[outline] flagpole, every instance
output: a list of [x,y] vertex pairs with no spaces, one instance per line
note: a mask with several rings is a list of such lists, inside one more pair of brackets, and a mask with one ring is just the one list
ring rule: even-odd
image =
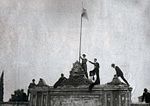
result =
[[82,35],[82,17],[81,15],[81,19],[80,28],[80,38],[79,51],[79,63],[80,61],[81,51],[81,47]]
[[[81,47],[82,35],[82,13],[81,15],[81,19],[80,23],[81,21],[80,26],[80,37],[79,50],[79,63],[80,61],[81,51]],[[82,10],[83,8],[83,1],[82,3]]]

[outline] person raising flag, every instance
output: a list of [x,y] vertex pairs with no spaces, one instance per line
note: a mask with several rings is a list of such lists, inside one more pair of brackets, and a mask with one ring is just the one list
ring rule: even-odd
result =
[[87,66],[86,62],[87,63],[86,55],[84,53],[81,58],[81,55],[80,58],[82,61],[81,65],[85,73],[86,78],[88,79]]

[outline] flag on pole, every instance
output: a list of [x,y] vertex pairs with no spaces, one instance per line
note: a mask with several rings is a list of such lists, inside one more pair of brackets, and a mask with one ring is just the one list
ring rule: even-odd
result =
[[4,89],[4,71],[3,71],[0,78],[0,102],[3,102]]
[[84,8],[82,8],[82,12],[81,17],[84,18],[88,20],[87,10]]

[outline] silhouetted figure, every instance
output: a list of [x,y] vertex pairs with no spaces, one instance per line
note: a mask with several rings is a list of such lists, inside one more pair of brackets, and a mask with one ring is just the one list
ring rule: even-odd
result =
[[116,71],[116,73],[117,77],[121,77],[124,82],[129,86],[129,84],[125,78],[124,77],[123,73],[119,67],[117,66],[114,65],[116,64],[111,64],[111,65]]
[[95,85],[96,85],[100,84],[99,71],[99,66],[100,68],[99,64],[100,63],[98,63],[96,58],[94,58],[94,62],[88,61],[95,66],[94,67],[94,68],[91,72],[90,70],[90,75],[92,72],[94,76],[96,73],[96,78],[95,82],[90,85],[89,87],[89,91],[91,91],[94,86]]
[[142,96],[142,102],[145,101],[146,103],[150,103],[150,94],[146,88],[145,87],[144,92]]
[[61,76],[58,80],[54,85],[54,88],[57,88],[58,86],[62,86],[62,82],[66,81],[67,79],[68,78],[64,77],[64,74],[61,74]]
[[80,57],[82,60],[82,61],[81,65],[84,70],[86,76],[88,79],[87,66],[86,61],[87,63],[86,55],[84,54],[82,55],[83,57],[80,56]]
[[45,83],[44,79],[40,78],[38,84],[36,85],[42,87],[43,86],[47,86],[46,81]]
[[15,102],[27,102],[28,101],[27,96],[23,89],[20,90],[19,88],[18,90],[14,91],[14,94],[12,94],[10,100],[8,101]]
[[30,90],[29,92],[30,87],[31,88],[35,88],[36,87],[35,80],[36,79],[32,79],[32,81],[29,85],[28,88],[28,92],[27,95],[29,99]]
[[28,98],[25,92],[24,93],[24,89],[21,89],[21,101],[28,101]]

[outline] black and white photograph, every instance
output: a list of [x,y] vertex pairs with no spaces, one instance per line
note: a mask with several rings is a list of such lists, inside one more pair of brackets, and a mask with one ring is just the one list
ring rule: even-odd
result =
[[0,0],[0,106],[150,106],[150,0]]

